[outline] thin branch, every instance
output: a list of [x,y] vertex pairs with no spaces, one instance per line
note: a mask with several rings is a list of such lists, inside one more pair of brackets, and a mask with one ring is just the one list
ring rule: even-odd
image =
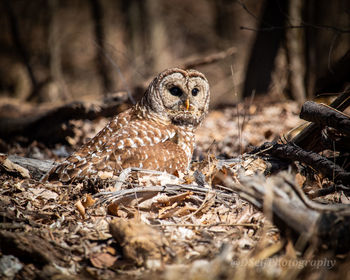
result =
[[304,28],[310,27],[316,29],[325,29],[332,30],[338,33],[350,33],[350,29],[345,29],[327,25],[318,25],[303,23],[305,24],[299,25],[292,25],[280,26],[276,26],[260,28],[255,28],[243,26],[240,26],[241,31],[242,30],[246,30],[258,32],[271,31],[285,29]]
[[153,225],[151,226],[160,227],[199,227],[203,228],[219,226],[223,226],[234,227],[238,226],[247,227],[251,227],[258,228],[259,226],[260,225],[249,223],[223,223],[205,224],[201,224],[188,223],[184,224],[159,224]]
[[[121,190],[113,192],[100,192],[93,197],[101,199],[98,204],[105,204],[118,199],[127,197],[132,196],[136,197],[143,193],[152,193],[150,192],[159,193],[167,193],[172,195],[185,192],[190,191],[198,195],[204,196],[213,189],[205,187],[193,185],[174,185],[176,184],[171,185],[160,186],[134,187],[130,189]],[[232,192],[230,193],[219,190],[215,190],[217,198],[225,199],[231,201],[235,198],[232,196]]]
[[219,52],[213,53],[209,55],[203,57],[195,58],[191,58],[187,61],[186,61],[179,67],[184,68],[194,68],[200,66],[211,64],[224,59],[236,53],[237,53],[237,51],[236,47],[231,47],[227,49]]
[[[243,1],[239,0],[236,2],[250,15],[256,20],[259,22],[260,19],[252,12],[250,11]],[[264,22],[265,23],[269,25],[271,24]]]

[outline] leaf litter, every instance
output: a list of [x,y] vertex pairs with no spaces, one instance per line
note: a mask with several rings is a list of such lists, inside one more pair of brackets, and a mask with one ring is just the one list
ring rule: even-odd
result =
[[[72,185],[44,184],[30,178],[26,171],[0,157],[2,165],[7,169],[1,171],[0,208],[2,219],[0,226],[1,238],[14,247],[4,246],[0,254],[1,273],[10,279],[15,275],[19,278],[31,279],[38,277],[53,279],[58,275],[65,275],[71,279],[109,279],[113,277],[136,277],[140,279],[153,279],[155,274],[164,279],[226,279],[248,277],[282,278],[291,271],[296,275],[303,270],[295,267],[284,268],[274,265],[286,259],[299,260],[292,243],[281,238],[279,231],[266,217],[269,213],[263,213],[226,186],[222,178],[229,176],[238,183],[238,173],[243,171],[247,177],[266,171],[266,163],[261,159],[243,155],[249,148],[280,137],[299,124],[297,103],[291,102],[250,106],[245,114],[245,121],[236,113],[243,108],[227,108],[221,111],[212,111],[197,132],[197,145],[191,171],[180,178],[157,172],[140,175],[132,170],[125,173],[122,179],[95,193],[87,193],[83,183]],[[86,137],[94,135],[97,126],[102,127],[106,120],[97,123],[76,121],[79,133],[68,141],[74,146],[78,146]],[[53,154],[45,146],[33,144],[36,157],[44,159],[53,158]],[[8,152],[28,156],[28,151],[18,145],[12,145]],[[23,248],[18,242],[35,242],[36,248]],[[55,151],[73,150],[61,145],[56,145]],[[276,260],[271,265],[257,266],[265,260]],[[305,180],[298,172],[298,184],[304,184]],[[55,159],[66,154],[55,152]]]

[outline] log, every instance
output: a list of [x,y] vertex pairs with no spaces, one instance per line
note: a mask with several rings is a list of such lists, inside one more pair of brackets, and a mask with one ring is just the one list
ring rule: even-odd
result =
[[341,112],[338,111],[333,108],[326,105],[317,103],[312,101],[308,101],[303,104],[300,114],[300,118],[317,124],[321,126],[327,126],[332,127],[345,134],[350,137],[350,118]]
[[45,239],[34,233],[24,232],[11,232],[3,230],[0,230],[0,248],[1,252],[5,255],[14,255],[19,258],[22,262],[26,263],[30,263],[34,262],[39,268],[43,267],[45,265],[53,264],[62,266],[66,265],[66,264],[69,259],[69,255],[70,253],[68,249],[64,249],[61,247],[53,245],[52,242]]
[[46,174],[52,168],[56,165],[58,164],[53,161],[49,160],[41,160],[29,158],[14,155],[10,155],[6,157],[12,162],[21,166],[25,168],[29,171],[31,178],[38,180],[40,180],[44,174]]
[[[318,143],[320,143],[321,127],[317,124],[311,123],[305,128],[297,135],[292,139],[292,142],[302,148],[307,150],[311,150],[315,152],[318,152],[322,150],[322,146]],[[329,105],[339,111],[344,111],[350,104],[350,87],[348,87]]]
[[0,119],[0,134],[2,139],[9,141],[18,136],[24,137],[30,141],[37,140],[47,144],[66,143],[66,137],[68,136],[72,137],[74,134],[73,128],[69,124],[69,120],[77,120],[84,119],[93,120],[102,117],[109,117],[119,114],[126,106],[128,98],[126,93],[118,93],[107,97],[101,101],[93,103],[81,102],[74,102],[55,108],[44,113],[40,113],[31,117],[11,118],[6,118]]

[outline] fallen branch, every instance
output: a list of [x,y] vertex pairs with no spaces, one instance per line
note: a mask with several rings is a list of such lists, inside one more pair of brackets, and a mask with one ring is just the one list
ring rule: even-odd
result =
[[[97,193],[94,197],[99,199],[99,204],[107,204],[111,202],[117,202],[121,199],[137,199],[142,198],[144,193],[149,194],[165,193],[173,195],[190,191],[198,195],[204,196],[213,189],[195,185],[166,185],[164,186],[150,186],[144,187],[136,186],[131,189],[126,189],[113,192],[101,192]],[[226,191],[222,191],[217,189],[215,191],[218,198],[231,201],[235,198],[231,195],[233,194]]]
[[237,49],[235,47],[231,47],[223,51],[215,53],[213,53],[204,57],[192,58],[188,59],[188,60],[181,64],[180,68],[190,69],[191,68],[197,68],[195,67],[211,64],[224,59],[236,53]]
[[[322,128],[318,124],[310,123],[307,127],[302,130],[299,134],[292,139],[292,142],[302,148],[307,150],[311,150],[315,152],[318,152],[322,150],[322,146],[319,145],[320,141],[321,133]],[[348,87],[345,91],[340,94],[329,106],[336,109],[339,111],[344,111],[350,104],[350,88]]]
[[9,161],[22,167],[28,170],[30,174],[31,178],[38,180],[52,168],[57,164],[53,161],[47,160],[41,160],[22,157],[21,156],[11,155],[7,156],[7,155],[0,154],[1,155],[5,156]]
[[310,101],[308,101],[303,104],[300,115],[300,118],[317,124],[321,126],[327,126],[332,127],[345,134],[350,136],[350,118],[344,114],[338,111],[333,108],[326,105]]
[[[350,250],[350,205],[325,205],[316,203],[308,199],[302,191],[292,183],[291,179],[288,174],[280,175],[282,174],[268,178],[261,176],[239,176],[239,183],[234,182],[232,178],[228,176],[222,178],[226,186],[237,192],[240,196],[268,214],[267,212],[271,212],[274,222],[282,232],[287,232],[291,229],[298,235],[298,239],[305,242],[299,242],[303,247],[308,243],[315,243],[319,249],[326,247],[338,253],[344,253]],[[298,250],[303,250],[306,248],[295,248]]]
[[[347,172],[342,168],[338,165],[317,153],[309,151],[306,151],[296,145],[292,143],[283,144],[273,143],[266,143],[259,148],[263,151],[260,153],[266,154],[291,161],[298,161],[306,164],[318,171],[331,180],[335,180],[343,183],[350,183],[350,172]],[[257,152],[258,150],[252,151]]]
[[126,93],[122,95],[119,94],[110,96],[102,101],[93,103],[79,102],[74,102],[31,117],[27,117],[6,119],[0,119],[0,134],[2,139],[11,140],[18,135],[26,138],[29,140],[37,140],[48,144],[52,144],[60,142],[66,142],[66,136],[74,136],[73,130],[68,126],[63,126],[63,124],[68,124],[70,120],[86,119],[91,120],[101,117],[110,117],[118,114],[121,110],[121,106],[127,102],[127,95]]

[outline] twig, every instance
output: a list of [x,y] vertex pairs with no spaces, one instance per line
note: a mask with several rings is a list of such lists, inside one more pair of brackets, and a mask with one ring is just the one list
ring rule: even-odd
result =
[[318,25],[303,23],[305,24],[299,25],[291,25],[279,26],[275,26],[259,28],[254,28],[242,26],[240,26],[241,31],[242,30],[246,30],[258,32],[267,32],[276,30],[289,29],[299,29],[309,27],[316,29],[327,29],[332,30],[339,33],[350,33],[350,29],[344,29],[332,26],[326,25]]
[[[190,191],[198,195],[205,196],[211,189],[206,187],[191,185],[167,185],[163,186],[150,186],[144,187],[136,186],[131,189],[122,190],[114,192],[100,192],[93,197],[100,199],[97,205],[105,204],[118,199],[128,197],[135,197],[135,193],[138,197],[143,193],[167,193],[172,195],[185,192]],[[231,193],[218,190],[215,190],[217,197],[231,201],[233,198],[231,190]]]
[[204,57],[195,58],[183,63],[180,67],[183,68],[187,69],[214,63],[220,60],[222,60],[236,53],[237,51],[236,47],[231,47],[223,51],[215,53],[213,53]]
[[159,224],[153,225],[151,226],[160,227],[201,227],[210,227],[221,226],[236,227],[236,226],[251,227],[258,228],[259,226],[260,225],[249,223],[223,223],[205,224],[201,224],[188,223],[184,224]]
[[342,191],[349,192],[350,190],[350,189],[343,185],[339,185],[333,184],[333,185],[328,187],[319,189],[314,192],[310,193],[307,194],[307,195],[309,199],[313,199],[319,197],[328,195],[333,193],[337,191],[344,190]]

